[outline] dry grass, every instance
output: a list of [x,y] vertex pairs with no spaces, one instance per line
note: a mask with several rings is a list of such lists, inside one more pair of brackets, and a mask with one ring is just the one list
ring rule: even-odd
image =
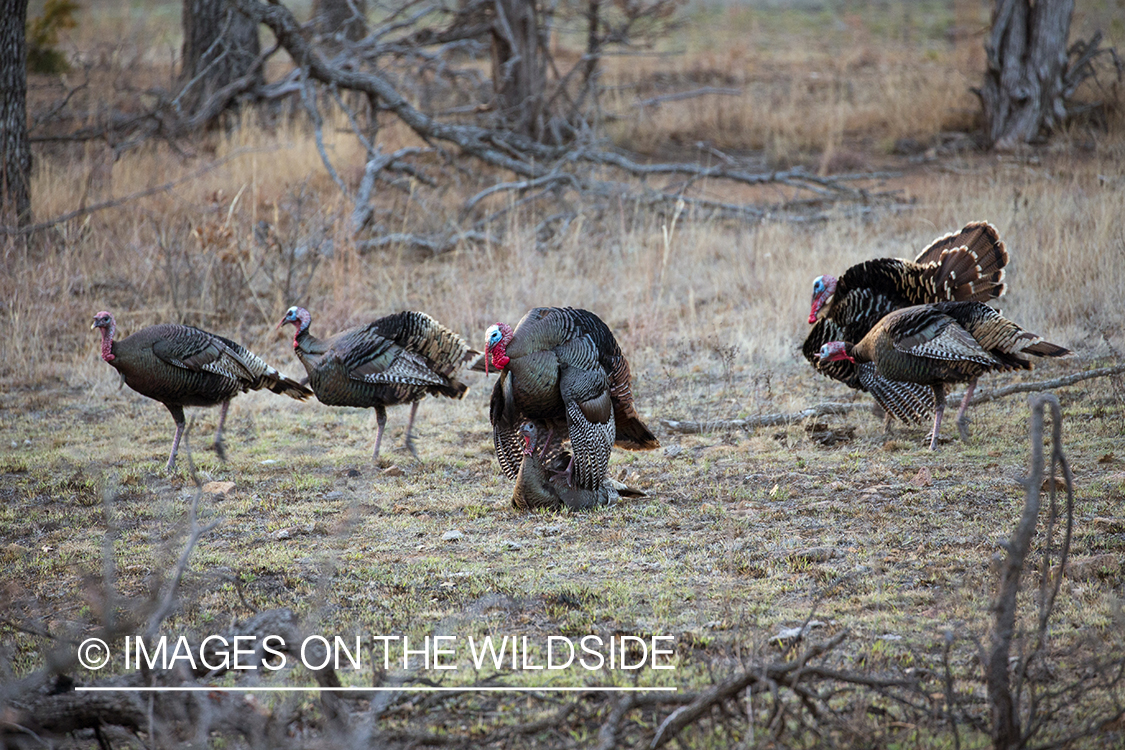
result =
[[[0,285],[2,323],[0,445],[13,447],[0,468],[0,553],[11,576],[6,602],[70,624],[90,615],[81,580],[100,566],[103,486],[116,487],[123,532],[118,564],[123,591],[140,596],[151,573],[166,565],[189,485],[184,477],[159,475],[172,427],[162,407],[123,389],[99,357],[89,319],[101,308],[115,312],[123,335],[155,321],[183,320],[235,337],[292,375],[300,369],[275,324],[290,303],[308,306],[320,334],[404,308],[424,309],[480,346],[483,328],[539,305],[574,305],[594,310],[610,324],[633,364],[639,408],[647,418],[718,418],[787,410],[850,395],[800,362],[811,278],[877,255],[911,256],[929,240],[977,218],[995,223],[1012,254],[1004,313],[1078,355],[1043,375],[1119,354],[1125,346],[1125,230],[1125,141],[1119,119],[1108,132],[1074,129],[1048,147],[1013,158],[966,153],[910,163],[887,155],[893,140],[967,127],[974,103],[964,88],[979,77],[978,5],[959,3],[956,24],[935,2],[905,20],[903,4],[856,3],[834,17],[772,8],[697,10],[679,58],[611,60],[606,80],[624,87],[606,104],[624,113],[659,80],[741,87],[744,96],[668,104],[612,126],[619,141],[662,156],[684,156],[697,139],[734,152],[766,151],[765,161],[808,160],[816,167],[890,165],[903,172],[884,186],[901,190],[911,208],[802,226],[768,221],[749,226],[686,214],[677,220],[623,203],[608,211],[584,210],[555,248],[538,250],[532,230],[550,208],[512,210],[496,243],[426,259],[401,247],[360,255],[346,229],[350,209],[324,172],[310,132],[296,119],[261,127],[251,116],[231,132],[186,143],[189,159],[155,143],[109,161],[103,149],[39,154],[32,195],[40,219],[164,182],[220,160],[213,170],[169,192],[61,225],[30,250],[7,247]],[[983,635],[991,580],[986,563],[1016,519],[1025,454],[1025,408],[1017,398],[980,409],[971,445],[952,444],[935,456],[918,450],[922,429],[886,441],[874,417],[851,417],[857,440],[826,451],[798,426],[753,434],[659,437],[683,454],[615,455],[614,466],[651,495],[606,512],[560,517],[514,516],[491,450],[485,413],[489,386],[480,379],[464,402],[423,402],[417,464],[399,448],[405,413],[392,411],[388,463],[401,462],[405,476],[384,477],[366,461],[375,430],[369,413],[284,403],[258,393],[238,399],[232,411],[229,466],[196,453],[208,476],[236,481],[236,493],[206,506],[225,525],[199,549],[188,607],[170,626],[204,630],[212,623],[243,614],[229,580],[238,577],[254,607],[289,605],[341,628],[420,634],[432,632],[671,632],[679,637],[683,685],[704,680],[708,659],[732,644],[761,642],[780,626],[799,623],[817,598],[819,619],[855,631],[857,664],[907,664],[913,653],[879,638],[890,632],[928,650],[944,627]],[[1077,552],[1120,554],[1122,538],[1096,521],[1120,515],[1122,388],[1117,382],[1071,388],[1063,401],[1083,506]],[[460,202],[497,176],[452,176],[439,193],[380,188],[375,221],[388,231],[455,226]],[[125,38],[129,61],[152,61],[151,78],[161,77],[161,51],[176,46],[167,5],[160,13],[83,23],[76,46]],[[1117,649],[1113,612],[1124,583],[1112,576],[1071,586],[1059,636],[1073,644],[1092,632]],[[363,155],[339,120],[324,132],[331,155],[349,185],[358,183]],[[728,200],[783,198],[783,190],[751,191],[704,184],[697,194]],[[21,671],[36,659],[36,640],[3,631]],[[416,143],[400,126],[379,131],[384,152]],[[198,412],[195,444],[214,427],[215,412]],[[464,544],[442,543],[439,536],[454,525],[467,533]],[[840,555],[821,562],[798,553],[828,546]],[[277,241],[256,240],[253,229],[265,220]],[[950,44],[943,35],[950,25],[970,31]],[[923,468],[933,473],[930,486],[911,483]],[[284,544],[272,535],[283,527],[299,530]],[[824,34],[813,50],[806,33]]]

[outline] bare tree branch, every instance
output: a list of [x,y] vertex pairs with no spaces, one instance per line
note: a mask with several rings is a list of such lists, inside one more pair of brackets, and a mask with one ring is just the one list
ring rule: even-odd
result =
[[[1043,446],[1044,411],[1050,406],[1052,418],[1052,465],[1061,454],[1061,408],[1054,394],[1044,394],[1031,398],[1032,413],[1030,430],[1031,462],[1030,472],[1023,482],[1025,490],[1025,506],[1019,522],[1008,543],[1008,551],[1001,572],[1001,580],[992,606],[994,614],[991,648],[985,662],[985,674],[992,713],[992,742],[996,750],[1006,750],[1024,746],[1029,736],[1022,731],[1019,708],[1010,688],[1010,655],[1014,633],[1020,580],[1035,532],[1040,509],[1044,467]],[[1072,482],[1067,468],[1068,496],[1072,496]]]
[[[847,403],[822,403],[797,412],[771,414],[741,419],[722,419],[703,421],[660,419],[661,423],[672,432],[694,434],[726,430],[747,430],[755,428],[797,423],[812,417],[845,414],[855,410],[870,407],[866,402]],[[1125,363],[1046,380],[1012,384],[991,390],[978,392],[971,400],[972,404],[985,403],[1015,394],[1051,390],[1075,384],[1083,381],[1125,373]],[[957,393],[948,397],[952,402],[963,398],[963,393]]]

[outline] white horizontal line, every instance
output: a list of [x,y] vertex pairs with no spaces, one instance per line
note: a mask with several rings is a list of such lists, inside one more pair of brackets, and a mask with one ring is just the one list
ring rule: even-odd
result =
[[489,686],[465,687],[358,687],[274,686],[245,687],[173,686],[165,687],[149,686],[127,687],[93,686],[75,686],[74,691],[91,692],[677,692],[679,687],[607,687],[603,686],[583,687],[496,687]]

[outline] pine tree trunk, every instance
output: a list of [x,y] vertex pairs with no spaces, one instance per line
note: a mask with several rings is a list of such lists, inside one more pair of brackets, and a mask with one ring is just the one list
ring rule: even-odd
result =
[[30,223],[30,187],[31,157],[27,126],[26,92],[27,88],[25,28],[28,0],[6,0],[4,12],[0,13],[0,148],[3,152],[3,161],[0,167],[0,224],[7,226],[23,226]]
[[1010,150],[1060,126],[1066,115],[1064,96],[1068,56],[1067,42],[1075,0],[994,0],[991,31],[985,47],[989,66],[980,92],[990,143],[997,150]]
[[[194,111],[216,91],[251,73],[261,50],[259,41],[257,24],[235,10],[230,0],[183,0],[182,24],[184,35],[181,81],[191,86],[183,98],[185,110]],[[262,82],[262,74],[259,70],[254,75]]]
[[332,36],[342,33],[344,38],[351,41],[360,41],[366,34],[366,17],[367,5],[366,0],[313,0],[313,17],[316,22],[316,27],[319,33],[326,36]]
[[495,18],[493,23],[491,48],[493,88],[498,111],[506,127],[516,132],[539,140],[545,129],[543,114],[543,97],[546,86],[546,62],[540,43],[536,3],[529,0],[495,0]]

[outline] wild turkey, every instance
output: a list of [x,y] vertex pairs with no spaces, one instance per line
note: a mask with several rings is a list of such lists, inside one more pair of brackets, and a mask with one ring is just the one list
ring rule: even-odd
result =
[[313,393],[301,384],[283,375],[234,341],[193,327],[175,324],[162,324],[146,327],[121,340],[115,341],[115,320],[109,312],[103,311],[95,314],[92,329],[102,328],[101,357],[119,372],[125,384],[142,395],[163,403],[172,414],[176,427],[167,469],[172,470],[185,426],[184,406],[222,406],[214,446],[221,460],[226,460],[222,432],[231,399],[238,393],[262,388],[300,400],[308,398]]
[[377,461],[386,421],[386,406],[412,403],[404,444],[416,458],[412,430],[419,401],[428,394],[461,399],[469,387],[454,377],[458,371],[479,359],[481,353],[469,348],[461,337],[422,312],[406,311],[384,317],[366,325],[351,328],[326,339],[318,339],[309,332],[311,315],[305,308],[289,307],[278,327],[291,323],[296,329],[292,347],[309,375],[309,384],[321,403],[337,406],[372,407],[376,410],[378,428],[373,457]]
[[931,389],[912,383],[895,383],[879,377],[870,363],[857,365],[844,360],[821,362],[819,352],[824,344],[833,341],[860,341],[882,317],[893,310],[914,305],[960,300],[984,302],[1002,295],[1005,289],[1003,280],[1008,254],[995,228],[987,222],[972,222],[957,232],[936,239],[912,261],[882,257],[852,266],[839,278],[826,275],[815,278],[809,323],[814,325],[803,345],[803,355],[818,371],[855,389],[870,392],[886,412],[905,422],[922,422],[934,408]]
[[540,509],[560,510],[564,507],[574,511],[614,504],[621,496],[632,497],[645,496],[644,492],[629,487],[607,476],[600,486],[593,490],[569,486],[565,479],[565,471],[571,456],[566,452],[557,453],[547,466],[538,452],[543,447],[544,431],[533,423],[527,422],[520,426],[519,433],[524,443],[523,456],[515,482],[511,504],[516,510],[527,511]]
[[485,365],[502,370],[491,397],[490,414],[498,460],[505,475],[514,480],[518,475],[524,446],[518,430],[523,423],[531,420],[548,431],[539,455],[548,464],[569,437],[573,454],[566,471],[569,485],[597,491],[606,475],[612,445],[632,450],[650,450],[659,447],[659,441],[641,421],[633,405],[628,364],[608,327],[595,314],[582,309],[541,307],[529,311],[514,329],[502,322],[488,328]]
[[1032,369],[1026,355],[1057,357],[1069,354],[1069,350],[1045,341],[1037,335],[1026,331],[991,308],[979,302],[945,302],[936,304],[909,307],[892,312],[880,320],[858,343],[830,342],[822,347],[819,356],[823,362],[874,363],[880,378],[932,387],[936,405],[934,425],[930,448],[936,449],[945,402],[945,384],[968,381],[969,385],[958,413],[957,422],[961,438],[967,440],[966,411],[980,375],[993,370]]

